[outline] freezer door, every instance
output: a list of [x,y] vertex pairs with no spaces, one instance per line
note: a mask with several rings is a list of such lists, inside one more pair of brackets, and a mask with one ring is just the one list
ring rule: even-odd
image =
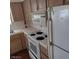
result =
[[[62,6],[58,7],[53,7],[53,11],[51,12],[52,14],[52,20],[53,26],[52,24],[53,31],[52,29],[53,37],[53,43],[66,50],[69,51],[69,10],[68,6]],[[54,10],[54,15],[53,13]]]
[[69,59],[69,54],[66,52],[60,49],[55,46],[54,47],[54,59]]

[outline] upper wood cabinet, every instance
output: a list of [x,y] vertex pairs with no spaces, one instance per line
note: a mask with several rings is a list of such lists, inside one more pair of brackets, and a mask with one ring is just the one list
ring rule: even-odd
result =
[[41,11],[46,11],[46,0],[37,0],[38,2],[38,10]]
[[31,7],[32,11],[37,11],[37,0],[30,0]]
[[32,11],[45,11],[46,9],[46,0],[30,0],[31,4],[30,2],[31,6]]
[[64,0],[30,0],[31,4],[30,2],[32,11],[46,11],[46,5],[47,3],[47,7],[52,6],[56,6],[63,5],[64,4]]
[[63,0],[48,0],[48,6],[56,6],[63,5]]
[[22,10],[22,5],[19,1],[19,3],[10,3],[10,5],[13,17],[13,20],[16,21],[24,20],[23,9]]
[[24,14],[25,18],[24,16],[26,24],[25,25],[26,27],[31,25],[32,23],[32,14],[31,10],[32,10],[30,5],[32,5],[30,3],[32,2],[29,0],[24,0],[23,5]]
[[64,3],[68,5],[69,4],[69,0],[64,0]]

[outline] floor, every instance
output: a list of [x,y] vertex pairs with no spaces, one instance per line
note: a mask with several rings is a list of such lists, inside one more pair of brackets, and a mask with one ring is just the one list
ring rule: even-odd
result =
[[30,59],[29,54],[27,50],[23,50],[23,51],[17,53],[11,56],[10,59]]

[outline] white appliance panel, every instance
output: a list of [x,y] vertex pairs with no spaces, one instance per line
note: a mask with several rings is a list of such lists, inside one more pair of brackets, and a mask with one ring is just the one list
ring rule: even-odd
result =
[[66,52],[60,49],[55,46],[54,47],[54,59],[69,59],[69,54]]
[[42,27],[46,27],[46,20],[45,13],[43,14],[39,13],[41,14],[32,14],[32,19],[33,25],[31,26],[35,26],[34,27],[41,30]]
[[[53,30],[53,43],[66,50],[69,51],[69,10],[68,6],[62,6],[58,7],[53,7],[53,11],[50,13],[52,13],[51,16],[52,14],[52,18],[53,28],[52,26]],[[53,13],[54,10],[54,15]]]

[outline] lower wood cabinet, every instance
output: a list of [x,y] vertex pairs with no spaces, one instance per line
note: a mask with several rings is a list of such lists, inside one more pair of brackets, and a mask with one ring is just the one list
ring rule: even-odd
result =
[[21,50],[22,50],[22,44],[20,34],[14,34],[16,35],[11,35],[10,38],[10,53],[12,54],[17,52]]
[[48,56],[48,49],[47,49],[40,45],[40,51],[47,56]]
[[25,49],[28,47],[28,42],[27,35],[26,35],[23,33],[21,33],[21,36],[22,48]]
[[41,53],[40,56],[41,54],[41,59],[48,59],[48,58],[45,54]]
[[24,34],[24,43],[23,41],[25,48],[29,49],[28,48],[28,39],[26,34]]
[[26,43],[24,36],[24,33],[16,33],[18,34],[11,35],[10,38],[10,53],[13,54],[18,52],[24,49],[26,49],[27,46]]
[[49,59],[48,56],[48,50],[42,46],[40,44],[40,55],[41,59]]

